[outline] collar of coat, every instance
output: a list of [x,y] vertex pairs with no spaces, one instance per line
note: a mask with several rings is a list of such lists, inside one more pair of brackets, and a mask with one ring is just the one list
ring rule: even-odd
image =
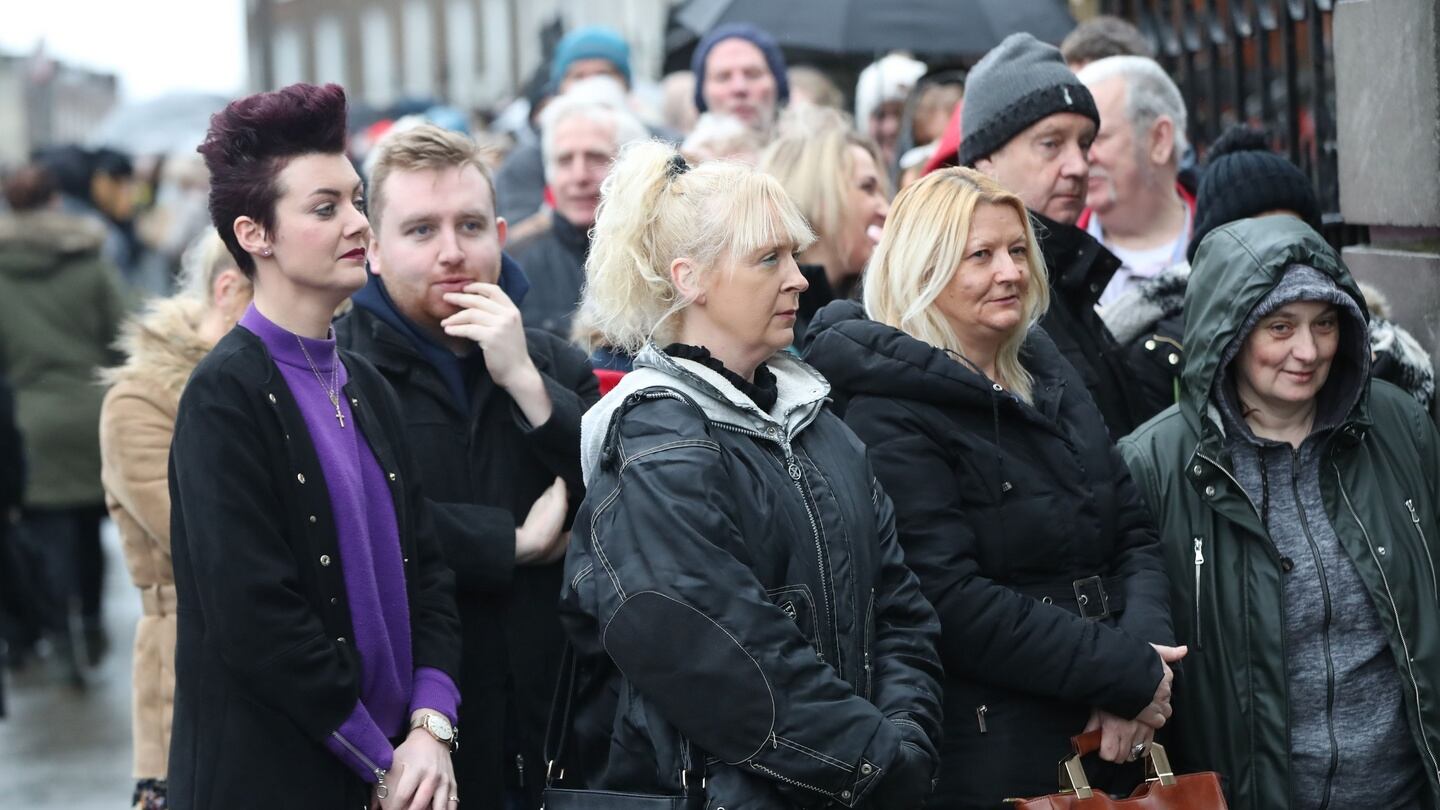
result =
[[210,346],[200,335],[198,329],[203,316],[204,303],[186,296],[181,295],[154,301],[142,314],[126,322],[115,345],[126,355],[126,361],[116,368],[103,370],[100,375],[102,383],[111,385],[124,381],[132,381],[163,390],[178,398],[193,370],[210,350]]
[[1074,225],[1063,224],[1038,213],[1030,211],[1038,240],[1050,277],[1049,281],[1051,288],[1059,292],[1070,306],[1094,307],[1114,274],[1121,266],[1122,262],[1086,231]]
[[711,423],[721,423],[756,433],[788,446],[822,409],[830,391],[829,383],[817,371],[787,352],[778,352],[765,362],[776,377],[778,400],[770,412],[763,411],[720,374],[698,362],[669,356],[653,343],[643,348],[635,357],[634,370],[621,379],[619,384],[583,416],[581,434],[582,470],[588,484],[615,411],[621,407],[629,396],[646,389],[665,388],[681,393],[695,403]]

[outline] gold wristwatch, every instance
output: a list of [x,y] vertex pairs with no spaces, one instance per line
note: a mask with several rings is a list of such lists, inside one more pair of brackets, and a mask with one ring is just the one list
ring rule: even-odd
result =
[[448,747],[452,752],[458,749],[458,731],[444,715],[437,712],[425,712],[413,721],[411,725],[411,730],[422,728],[435,739]]

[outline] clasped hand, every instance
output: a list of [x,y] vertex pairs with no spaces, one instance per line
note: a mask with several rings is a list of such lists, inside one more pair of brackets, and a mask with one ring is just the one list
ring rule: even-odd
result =
[[1174,674],[1170,664],[1180,661],[1188,651],[1187,647],[1171,647],[1151,644],[1161,659],[1163,674],[1151,702],[1136,717],[1127,720],[1100,709],[1094,709],[1085,728],[1086,733],[1099,727],[1103,735],[1099,755],[1104,761],[1120,763],[1136,758],[1132,753],[1137,745],[1147,747],[1153,740],[1155,732],[1164,726],[1173,713],[1171,702]]

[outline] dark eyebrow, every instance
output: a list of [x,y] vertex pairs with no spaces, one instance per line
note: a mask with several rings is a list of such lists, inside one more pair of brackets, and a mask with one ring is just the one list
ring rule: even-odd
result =
[[[344,192],[332,188],[325,187],[316,189],[311,192],[311,196],[321,196],[338,197],[342,196]],[[353,187],[351,194],[355,194],[363,191],[363,182],[357,182]]]

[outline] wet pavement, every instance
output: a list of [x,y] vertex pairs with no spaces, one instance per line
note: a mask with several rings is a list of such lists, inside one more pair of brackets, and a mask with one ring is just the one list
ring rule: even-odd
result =
[[0,720],[0,782],[10,805],[47,810],[124,810],[132,795],[130,721],[130,671],[135,625],[140,613],[140,601],[126,574],[113,525],[106,521],[103,535],[106,558],[105,620],[111,643],[109,655],[90,674],[90,686],[82,692],[73,688],[46,661],[34,661],[19,673],[4,673],[7,716]]

